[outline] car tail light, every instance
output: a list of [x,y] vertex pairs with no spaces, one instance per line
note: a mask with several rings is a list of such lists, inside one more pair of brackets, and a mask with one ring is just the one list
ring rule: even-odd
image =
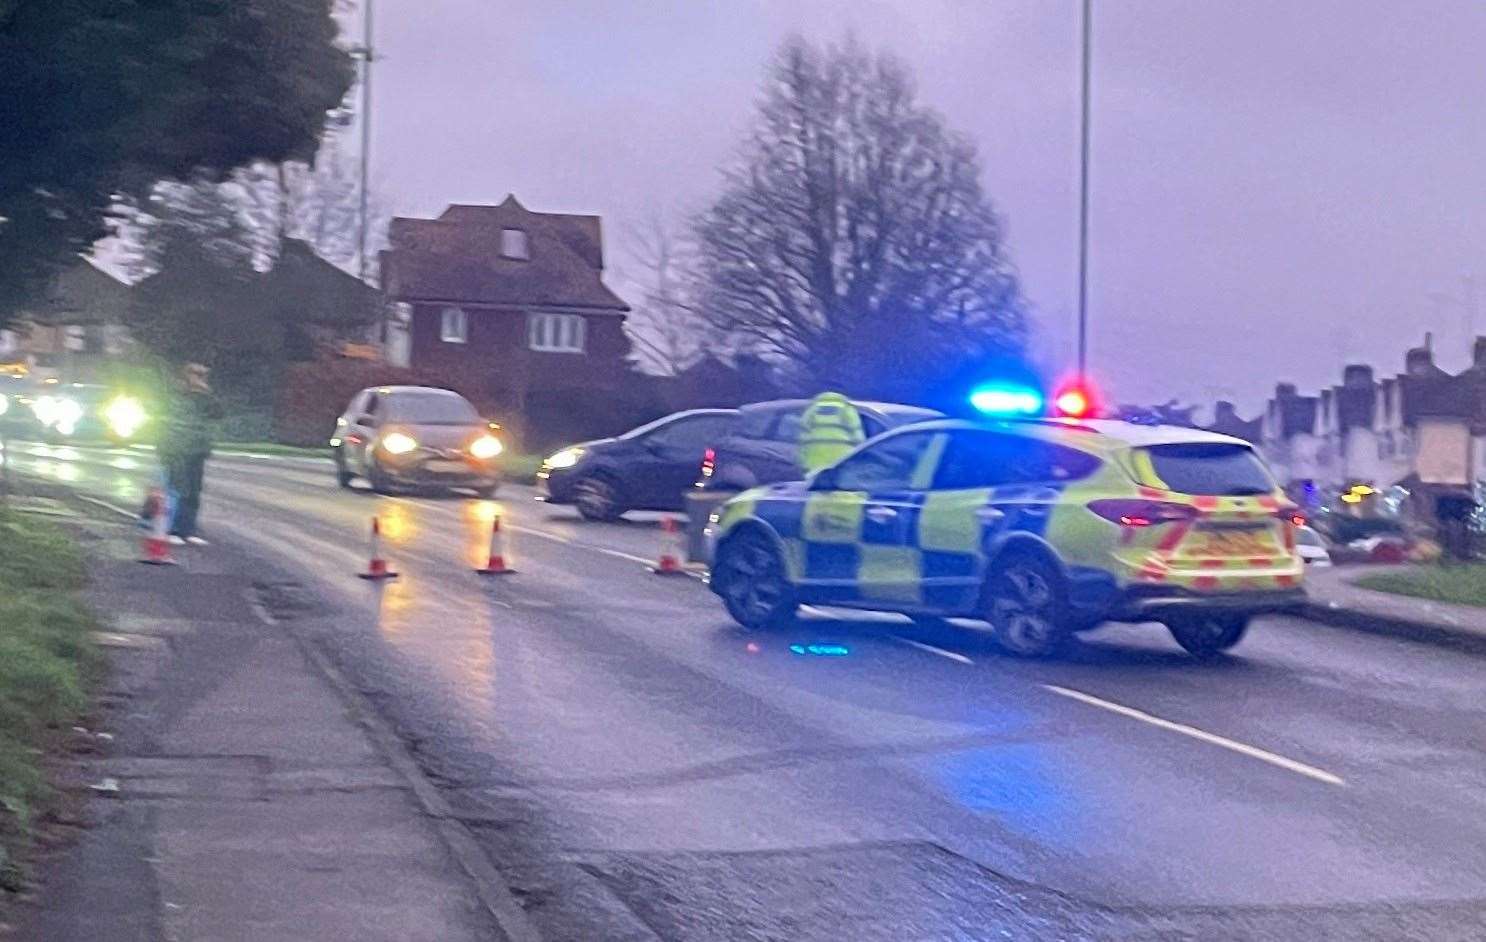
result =
[[1295,505],[1288,505],[1277,508],[1273,513],[1274,516],[1291,524],[1296,527],[1301,527],[1306,525],[1307,519],[1301,508]]
[[1170,522],[1187,521],[1194,519],[1197,515],[1196,509],[1190,505],[1158,501],[1131,499],[1103,499],[1090,502],[1087,506],[1090,511],[1105,519],[1122,526],[1135,527],[1146,527]]
[[712,448],[707,448],[704,452],[701,468],[701,476],[703,479],[710,478],[713,474],[715,470],[716,460],[716,451]]

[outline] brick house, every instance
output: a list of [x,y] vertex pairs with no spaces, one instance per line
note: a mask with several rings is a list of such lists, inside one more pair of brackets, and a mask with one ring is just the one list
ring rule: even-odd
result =
[[496,409],[502,420],[529,427],[594,407],[622,389],[629,378],[630,343],[623,326],[628,306],[603,283],[601,224],[598,216],[532,212],[510,195],[499,205],[451,205],[436,219],[395,217],[390,224],[388,249],[382,253],[383,287],[407,335],[407,367],[448,377],[450,385]]
[[71,381],[95,382],[103,377],[110,361],[128,352],[132,344],[125,322],[131,299],[132,287],[86,260],[80,260],[59,273],[46,292],[30,309],[21,312],[11,329],[0,331],[0,365],[12,370],[33,372],[39,376],[61,377]]

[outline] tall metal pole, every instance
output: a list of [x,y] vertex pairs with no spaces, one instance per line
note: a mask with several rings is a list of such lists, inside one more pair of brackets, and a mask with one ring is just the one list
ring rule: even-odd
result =
[[368,179],[370,148],[373,41],[373,0],[362,0],[364,33],[362,53],[360,180],[358,231],[358,269],[360,278],[364,282],[367,276],[368,192]]
[[1089,204],[1091,35],[1091,0],[1083,0],[1082,11],[1081,139],[1078,296],[1078,345],[1077,349],[1078,373],[1080,380],[1086,379],[1087,361],[1087,299]]

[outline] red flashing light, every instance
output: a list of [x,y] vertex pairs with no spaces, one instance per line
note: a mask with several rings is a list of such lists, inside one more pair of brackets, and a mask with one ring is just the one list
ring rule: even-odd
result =
[[1056,417],[1075,419],[1095,418],[1099,411],[1099,397],[1096,390],[1081,377],[1075,375],[1066,378],[1055,387],[1056,392],[1051,398],[1051,412]]
[[1086,418],[1091,410],[1091,403],[1088,395],[1081,389],[1076,387],[1065,390],[1057,395],[1054,402],[1055,409],[1058,415],[1073,418]]

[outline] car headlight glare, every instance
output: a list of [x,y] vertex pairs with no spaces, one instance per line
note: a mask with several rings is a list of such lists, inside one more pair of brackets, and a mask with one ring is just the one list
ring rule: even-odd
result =
[[418,447],[416,440],[405,434],[398,432],[392,432],[381,439],[380,447],[389,454],[398,455],[409,453]]
[[110,401],[105,407],[103,414],[110,430],[122,438],[132,437],[146,422],[147,416],[142,404],[131,396],[120,396]]
[[500,440],[494,436],[484,435],[471,443],[468,450],[473,457],[483,460],[494,458],[502,453],[504,448]]
[[563,469],[573,467],[582,456],[583,450],[579,448],[566,448],[552,455],[546,459],[545,464],[552,469]]

